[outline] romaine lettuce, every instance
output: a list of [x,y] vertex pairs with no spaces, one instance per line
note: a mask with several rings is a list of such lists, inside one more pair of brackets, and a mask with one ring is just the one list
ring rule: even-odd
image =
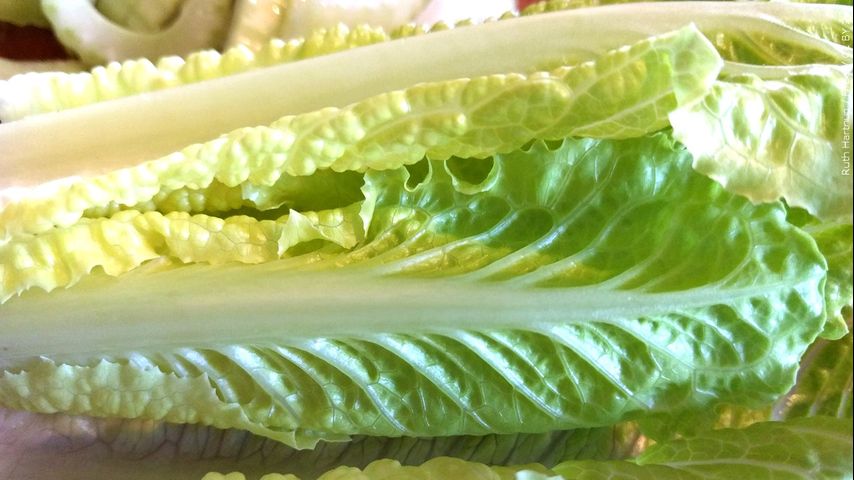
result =
[[[199,478],[206,470],[291,473],[320,478],[725,478],[778,475],[782,478],[835,478],[851,476],[851,179],[850,175],[851,47],[840,41],[852,24],[850,8],[780,4],[630,4],[549,12],[574,3],[554,2],[520,17],[460,28],[336,29],[294,43],[273,42],[256,54],[245,48],[172,59],[125,62],[76,76],[27,74],[0,83],[0,223],[0,407],[0,435],[26,440],[0,444],[0,478],[33,478],[56,462],[39,431],[81,446],[75,469],[102,460],[93,478]],[[126,472],[127,464],[98,453],[97,445],[144,457],[182,443],[168,437],[191,433],[217,460],[181,468],[169,460],[147,472]],[[282,452],[279,463],[229,461],[246,447]]]

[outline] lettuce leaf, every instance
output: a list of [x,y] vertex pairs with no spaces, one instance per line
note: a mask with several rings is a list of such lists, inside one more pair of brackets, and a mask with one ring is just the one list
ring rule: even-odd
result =
[[[15,188],[4,206],[0,196],[0,240],[23,234],[42,233],[56,226],[69,226],[77,222],[87,209],[114,203],[130,206],[151,200],[160,192],[186,188],[206,188],[216,180],[230,187],[246,183],[271,186],[283,175],[308,176],[319,170],[349,171],[384,170],[418,162],[421,158],[478,157],[515,150],[534,138],[559,139],[572,135],[605,138],[627,138],[652,132],[667,126],[667,113],[682,105],[703,97],[720,69],[720,60],[704,38],[694,27],[686,28],[607,53],[595,61],[531,75],[503,74],[416,85],[401,91],[388,92],[342,108],[327,108],[300,115],[283,117],[269,126],[242,128],[203,144],[194,144],[170,155],[92,178],[80,177],[45,183],[18,195]],[[19,164],[11,157],[5,180],[25,185],[40,177],[39,166]],[[91,159],[79,157],[61,168],[73,170],[75,164],[91,164]],[[44,174],[54,176],[62,172],[53,164]],[[121,158],[109,158],[113,167]]]
[[[491,169],[461,166],[432,160],[422,182],[412,185],[408,169],[367,172],[364,192],[372,213],[364,242],[348,253],[321,247],[295,258],[252,266],[192,266],[133,270],[114,283],[98,276],[71,289],[43,295],[33,291],[4,304],[4,373],[0,379],[0,403],[12,408],[240,427],[299,447],[356,434],[422,436],[549,431],[558,428],[605,426],[648,413],[703,409],[720,402],[755,405],[773,401],[791,387],[799,357],[824,326],[822,291],[826,266],[811,237],[787,223],[782,205],[753,206],[691,170],[690,157],[665,135],[622,141],[568,140],[553,151],[538,142],[528,150],[492,157]],[[183,299],[148,306],[149,298]],[[97,345],[111,345],[110,352],[97,353]],[[62,325],[73,325],[74,333],[62,332]],[[231,318],[244,318],[236,330]]]
[[[851,182],[835,165],[849,155],[851,49],[844,40],[851,10],[768,3],[729,5],[684,4],[603,6],[456,29],[408,27],[359,39],[356,28],[252,53],[248,49],[110,66],[81,76],[20,76],[1,84],[0,104],[25,119],[0,126],[0,405],[46,416],[5,416],[0,427],[26,443],[0,442],[0,470],[38,472],[40,466],[96,461],[100,447],[143,456],[188,443],[162,439],[177,432],[194,436],[199,455],[215,455],[211,470],[231,471],[224,452],[275,451],[334,469],[326,477],[409,477],[559,478],[560,473],[668,478],[792,475],[796,478],[850,476],[850,443],[835,438],[850,431]],[[70,98],[49,115],[39,115],[39,91]],[[80,458],[51,457],[46,441],[80,447]],[[131,473],[140,479],[175,476],[167,465]],[[768,447],[767,436],[793,437],[783,450]],[[116,475],[128,464],[107,462],[97,475]],[[249,474],[279,470],[261,461]],[[200,462],[179,471],[201,477]]]
[[147,261],[167,257],[186,263],[202,262],[214,265],[235,262],[252,264],[290,256],[292,247],[315,240],[325,240],[345,248],[353,247],[364,236],[359,203],[345,208],[315,212],[291,212],[274,220],[260,220],[246,215],[236,215],[223,219],[203,214],[191,215],[177,211],[164,215],[155,211],[143,213],[133,210],[122,211],[107,219],[87,219],[67,228],[53,230],[43,235],[15,240],[0,246],[0,263],[16,267],[0,270],[4,295],[0,297],[3,301],[30,288],[39,287],[47,291],[74,284],[97,267],[110,275],[117,276],[127,272]]
[[840,68],[817,66],[794,72],[780,79],[763,79],[753,75],[738,76],[717,82],[702,102],[677,110],[670,115],[675,137],[688,147],[695,158],[694,167],[734,191],[756,202],[765,202],[784,198],[789,205],[804,208],[822,220],[851,222],[854,193],[849,166],[847,172],[843,158],[851,152],[850,143],[843,140],[851,136],[851,65]]
[[816,241],[817,245],[828,262],[828,276],[825,288],[826,304],[830,319],[827,326],[834,331],[825,336],[831,338],[838,338],[845,334],[850,328],[852,309],[854,302],[854,274],[852,270],[852,236],[854,236],[854,228],[851,224],[839,223],[841,224],[816,222],[804,228]]
[[[284,41],[273,35],[264,35],[230,47],[221,54],[213,50],[198,51],[187,56],[132,60],[95,67],[91,72],[75,75],[43,74],[26,76],[0,86],[0,119],[8,121],[46,112],[58,111],[116,98],[198,82],[402,38],[467,26],[464,22],[452,27],[440,22],[428,28],[414,24],[390,30],[375,26],[361,25],[349,27],[342,24],[305,32],[305,36]],[[795,65],[826,60],[831,63],[850,62],[850,52],[794,29],[816,32],[837,40],[843,36],[846,17],[850,28],[850,13],[830,8],[803,10],[783,5],[769,5],[759,9],[763,16],[756,18],[756,12],[733,5],[707,5],[689,7],[646,5],[642,8],[627,6],[598,14],[566,12],[560,20],[561,29],[584,39],[583,43],[561,48],[558,58],[548,58],[517,71],[524,73],[549,67],[588,60],[610,49],[674,30],[693,22],[712,42],[725,60],[753,64]],[[559,10],[577,6],[574,2],[530,6],[522,15]],[[252,9],[269,10],[278,8],[274,1],[249,3]],[[239,25],[244,16],[239,16],[232,34],[240,38],[246,36]],[[621,27],[629,23],[632,27],[610,32],[615,23]],[[543,48],[544,39],[539,39],[537,48]]]
[[[654,445],[631,461],[571,461],[562,463],[549,470],[537,465],[522,465],[511,468],[494,467],[447,457],[433,459],[419,466],[403,466],[392,460],[374,462],[363,469],[340,467],[319,476],[317,480],[437,480],[451,478],[489,480],[603,480],[615,478],[681,480],[752,478],[764,477],[796,480],[839,479],[849,476],[851,469],[852,432],[851,423],[832,418],[818,417],[780,422],[762,422],[743,429],[726,429],[711,431],[694,438],[672,441]],[[245,476],[238,472],[223,474],[212,472],[204,476],[202,480],[245,480]],[[272,473],[262,476],[260,480],[298,480],[297,476]]]
[[365,26],[348,27],[342,24],[331,28],[317,30],[307,37],[289,40],[273,39],[253,51],[241,45],[229,48],[221,53],[215,50],[204,50],[192,52],[185,57],[167,56],[152,61],[145,58],[125,60],[95,67],[90,71],[73,75],[59,74],[55,71],[41,74],[30,73],[10,80],[0,85],[0,120],[10,121],[41,113],[79,107],[102,101],[194,83],[257,69],[327,54],[389,40],[388,34],[380,28]]
[[782,422],[761,422],[743,429],[729,429],[719,430],[695,437],[652,446],[631,462],[569,462],[554,467],[554,471],[566,479],[608,479],[616,476],[635,479],[729,479],[734,478],[839,479],[851,476],[852,426],[850,420],[820,417],[798,419]]
[[797,383],[789,393],[776,402],[772,414],[774,419],[781,419],[799,417],[810,417],[820,415],[849,419],[849,424],[852,416],[852,335],[850,332],[841,339],[835,340],[820,339],[812,344],[802,359]]

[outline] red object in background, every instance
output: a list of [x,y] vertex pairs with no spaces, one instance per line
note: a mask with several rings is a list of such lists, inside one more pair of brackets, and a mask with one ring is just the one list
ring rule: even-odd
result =
[[536,3],[541,0],[516,0],[516,5],[518,10],[520,11],[530,5]]
[[18,26],[0,21],[0,57],[15,60],[53,60],[70,58],[69,56],[50,30],[31,26]]

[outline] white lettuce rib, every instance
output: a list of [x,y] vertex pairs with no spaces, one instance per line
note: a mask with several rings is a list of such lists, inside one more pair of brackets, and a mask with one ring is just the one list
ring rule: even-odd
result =
[[[701,288],[679,292],[646,293],[589,287],[569,290],[535,290],[447,280],[442,282],[375,278],[369,281],[357,274],[290,271],[288,260],[254,265],[205,266],[200,264],[153,274],[147,269],[125,275],[121,283],[109,278],[85,280],[78,288],[43,294],[38,291],[39,321],[34,323],[33,301],[11,301],[3,307],[2,362],[11,364],[40,352],[60,361],[76,360],[82,354],[91,355],[94,345],[110,345],[100,353],[105,354],[150,349],[190,341],[195,345],[264,343],[276,337],[313,338],[333,331],[338,335],[357,338],[377,330],[423,334],[456,332],[462,324],[471,329],[495,330],[518,327],[522,318],[526,329],[548,331],[552,326],[594,321],[608,324],[624,318],[660,315],[678,309],[700,309],[762,296],[765,291],[797,287],[784,283],[735,288]],[[174,318],[180,312],[193,312],[177,322],[160,322],[153,331],[151,318]],[[210,320],[214,318],[242,318],[251,310],[252,316],[239,323]],[[479,307],[471,308],[476,297]],[[152,303],[151,299],[170,299]]]

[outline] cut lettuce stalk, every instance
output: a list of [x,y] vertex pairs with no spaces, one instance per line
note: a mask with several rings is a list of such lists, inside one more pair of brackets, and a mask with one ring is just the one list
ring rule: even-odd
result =
[[[29,76],[4,85],[0,91],[0,119],[7,121],[45,112],[77,107],[100,101],[226,76],[241,72],[423,33],[425,28],[400,28],[388,33],[381,28],[364,26],[350,28],[341,25],[312,32],[304,38],[284,42],[278,39],[257,41],[251,49],[244,47],[228,49],[221,55],[212,51],[199,52],[184,59],[171,57],[152,63],[147,60],[133,60],[94,69],[90,74],[69,76],[55,75]],[[771,63],[784,65],[830,59],[834,62],[850,61],[850,51],[796,31],[785,25],[806,22],[817,27],[832,28],[840,18],[851,18],[850,13],[830,7],[807,11],[790,8],[764,8],[762,17],[752,10],[746,16],[743,9],[711,4],[684,8],[669,6],[657,13],[667,20],[650,20],[660,8],[654,5],[645,10],[627,6],[607,11],[608,15],[592,14],[572,14],[564,19],[565,31],[552,33],[584,38],[585,45],[573,45],[572,49],[561,53],[567,58],[558,58],[539,65],[521,65],[515,70],[522,73],[565,62],[586,60],[606,50],[695,22],[712,41],[726,60],[744,63]],[[258,2],[256,8],[273,8],[264,2]],[[447,28],[444,24],[436,24],[431,31]],[[545,46],[544,39],[534,46],[539,50]],[[615,21],[624,28],[612,32]],[[603,35],[597,36],[591,27],[597,28]],[[631,30],[624,29],[626,24],[633,25]]]
[[187,0],[181,7],[176,19],[163,29],[153,33],[140,33],[127,30],[101,14],[94,5],[95,0],[42,0],[42,8],[58,38],[64,45],[73,51],[87,64],[94,65],[111,61],[142,57],[155,58],[168,55],[185,54],[199,49],[219,47],[225,36],[231,12],[229,0]]

